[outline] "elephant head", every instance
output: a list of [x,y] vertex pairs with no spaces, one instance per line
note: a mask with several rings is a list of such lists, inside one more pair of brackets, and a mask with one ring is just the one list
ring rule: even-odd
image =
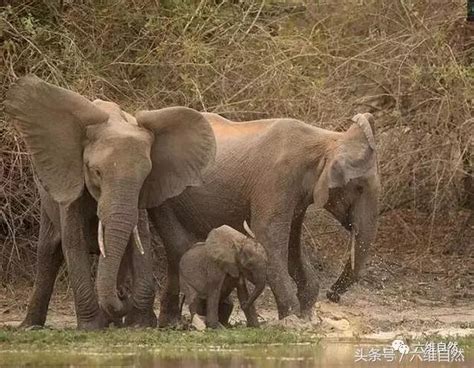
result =
[[[229,226],[225,225],[212,230],[209,234],[206,243],[209,248],[211,258],[215,261],[224,272],[234,278],[242,278],[247,279],[253,283],[255,287],[249,298],[242,307],[245,309],[252,305],[265,288],[266,278],[267,259],[265,250],[262,245],[255,240],[252,231],[249,232],[250,238]],[[248,228],[245,223],[243,228]]]
[[137,113],[135,118],[121,110],[117,104],[99,100],[92,102],[77,93],[49,84],[34,76],[21,77],[9,90],[5,104],[7,113],[12,116],[18,129],[22,133],[32,157],[37,176],[49,195],[62,206],[67,206],[82,196],[85,186],[97,202],[97,215],[99,219],[99,244],[102,254],[99,260],[97,284],[99,304],[111,316],[118,317],[126,313],[126,307],[117,294],[117,276],[120,264],[131,235],[134,234],[136,244],[140,244],[137,226],[139,208],[156,207],[169,198],[181,193],[187,186],[198,185],[201,181],[201,172],[213,158],[215,153],[215,139],[209,124],[198,112],[188,108],[176,107],[153,111],[142,111]]
[[319,178],[316,182],[313,193],[314,204],[318,207],[323,207],[333,214],[346,229],[351,232],[350,258],[346,265],[342,274],[328,293],[328,298],[333,301],[338,301],[340,294],[344,293],[350,285],[357,280],[366,260],[367,253],[375,239],[377,223],[378,207],[378,200],[380,189],[374,133],[374,119],[370,113],[356,115],[352,118],[353,124],[346,132],[338,134],[338,138],[331,142],[325,154],[325,160],[320,161]]

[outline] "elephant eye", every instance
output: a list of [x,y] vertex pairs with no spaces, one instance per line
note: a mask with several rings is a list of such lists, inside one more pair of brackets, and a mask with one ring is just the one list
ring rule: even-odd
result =
[[93,177],[95,177],[99,179],[101,178],[101,173],[99,169],[97,167],[91,166],[87,162],[87,167],[90,172],[91,173]]

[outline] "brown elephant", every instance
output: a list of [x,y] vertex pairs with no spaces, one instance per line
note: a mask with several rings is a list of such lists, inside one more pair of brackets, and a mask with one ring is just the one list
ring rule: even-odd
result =
[[[215,138],[208,122],[197,112],[188,108],[176,107],[152,111],[141,111],[134,117],[121,110],[117,104],[100,100],[90,101],[77,93],[49,84],[34,76],[21,77],[10,89],[5,102],[6,111],[13,119],[18,130],[22,133],[32,158],[41,198],[41,219],[34,290],[23,326],[44,325],[50,298],[56,277],[64,256],[67,264],[74,295],[78,328],[95,329],[104,327],[112,320],[127,315],[130,324],[151,326],[157,323],[153,310],[154,284],[151,267],[150,246],[146,213],[139,209],[158,206],[167,199],[180,193],[188,186],[200,184],[202,171],[215,156]],[[119,277],[130,262],[133,275],[133,291],[131,300],[118,297],[117,286]],[[89,252],[99,253],[100,249],[97,277],[97,296],[91,276]],[[132,237],[140,250],[130,246]]]
[[[226,308],[226,312],[219,311],[219,305],[223,305],[225,301],[233,290],[237,289],[238,299],[247,319],[247,326],[258,327],[258,320],[254,302],[263,291],[266,283],[266,272],[267,260],[264,248],[254,239],[248,237],[225,224],[217,229],[213,229],[209,234],[205,242],[199,242],[189,249],[181,258],[179,268],[180,288],[185,297],[184,301],[188,304],[192,319],[199,308],[200,300],[206,300],[206,325],[210,328],[217,328],[220,321],[223,325],[227,325],[232,308]],[[253,291],[249,296],[246,284],[246,279],[255,286]]]
[[264,246],[268,259],[268,282],[275,296],[280,319],[292,314],[310,319],[319,290],[316,273],[300,240],[304,215],[309,205],[327,209],[352,235],[351,256],[338,279],[327,293],[329,300],[336,301],[358,278],[375,239],[378,210],[379,185],[373,118],[371,114],[358,114],[352,118],[353,123],[346,132],[335,132],[315,127],[293,119],[267,119],[240,123],[230,121],[216,114],[202,113],[204,117],[210,122],[217,141],[216,161],[205,172],[204,185],[186,190],[180,195],[169,200],[159,207],[150,211],[151,216],[161,219],[158,229],[168,255],[168,281],[162,297],[159,325],[175,324],[179,317],[179,259],[190,244],[205,240],[210,230],[226,224],[241,232],[243,220],[249,221],[258,241]]

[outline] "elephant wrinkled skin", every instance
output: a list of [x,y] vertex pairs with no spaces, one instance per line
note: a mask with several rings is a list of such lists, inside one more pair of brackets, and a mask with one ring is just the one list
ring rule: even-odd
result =
[[206,170],[203,186],[186,189],[182,194],[169,200],[159,207],[150,211],[151,216],[161,219],[158,229],[168,255],[168,281],[162,297],[159,325],[173,324],[179,315],[179,258],[191,244],[205,240],[209,231],[224,224],[241,231],[244,220],[249,221],[257,239],[265,248],[268,259],[268,282],[275,296],[280,319],[292,314],[310,319],[319,290],[316,274],[300,241],[302,224],[307,207],[312,204],[319,208],[325,208],[352,234],[351,253],[342,273],[326,295],[334,302],[358,279],[376,234],[379,188],[373,118],[371,114],[359,114],[353,117],[353,123],[346,132],[335,132],[315,127],[293,119],[273,119],[236,123],[212,113],[202,113],[211,124],[217,141],[216,161]]
[[[34,290],[23,326],[44,325],[50,298],[56,277],[64,255],[68,268],[74,295],[78,327],[85,329],[101,328],[125,315],[128,324],[151,326],[156,325],[156,317],[153,311],[154,283],[150,256],[141,256],[141,252],[150,253],[150,239],[146,213],[143,209],[158,206],[167,199],[178,194],[187,187],[201,184],[201,173],[215,155],[215,139],[208,122],[196,111],[182,107],[140,112],[134,117],[121,110],[117,104],[100,100],[91,102],[79,94],[50,84],[30,75],[19,79],[10,89],[4,102],[6,113],[12,117],[16,127],[22,133],[32,158],[41,198],[41,219]],[[132,296],[129,300],[116,289],[122,282],[127,269],[133,274]],[[91,276],[89,252],[97,252],[101,251],[97,274],[97,296]],[[135,242],[139,249],[132,247]]]
[[[226,305],[225,301],[233,290],[237,288],[238,296],[242,309],[247,317],[247,326],[258,327],[258,320],[254,305],[254,302],[263,291],[266,283],[266,267],[267,261],[265,251],[259,243],[228,226],[224,225],[211,231],[204,243],[197,243],[182,256],[179,267],[180,281],[180,288],[185,297],[185,301],[189,306],[192,318],[197,311],[200,300],[206,300],[206,325],[211,328],[216,328],[219,321],[226,326],[232,309],[227,309],[224,316],[220,309]],[[247,289],[246,279],[256,286],[250,296]]]

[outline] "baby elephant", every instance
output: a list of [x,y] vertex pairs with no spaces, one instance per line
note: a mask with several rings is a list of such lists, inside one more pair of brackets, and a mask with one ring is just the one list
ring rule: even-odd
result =
[[[241,307],[245,314],[248,326],[258,327],[258,320],[256,311],[253,303],[265,288],[267,259],[263,246],[253,239],[246,236],[227,225],[211,230],[205,242],[197,243],[182,256],[180,263],[180,287],[190,311],[192,319],[197,310],[200,301],[206,300],[206,325],[210,328],[217,328],[219,324],[219,304],[225,305],[225,300],[236,287]],[[255,287],[250,297],[248,293],[245,280],[249,280]],[[244,227],[254,239],[253,234],[244,222]],[[230,315],[229,309],[226,318]]]

